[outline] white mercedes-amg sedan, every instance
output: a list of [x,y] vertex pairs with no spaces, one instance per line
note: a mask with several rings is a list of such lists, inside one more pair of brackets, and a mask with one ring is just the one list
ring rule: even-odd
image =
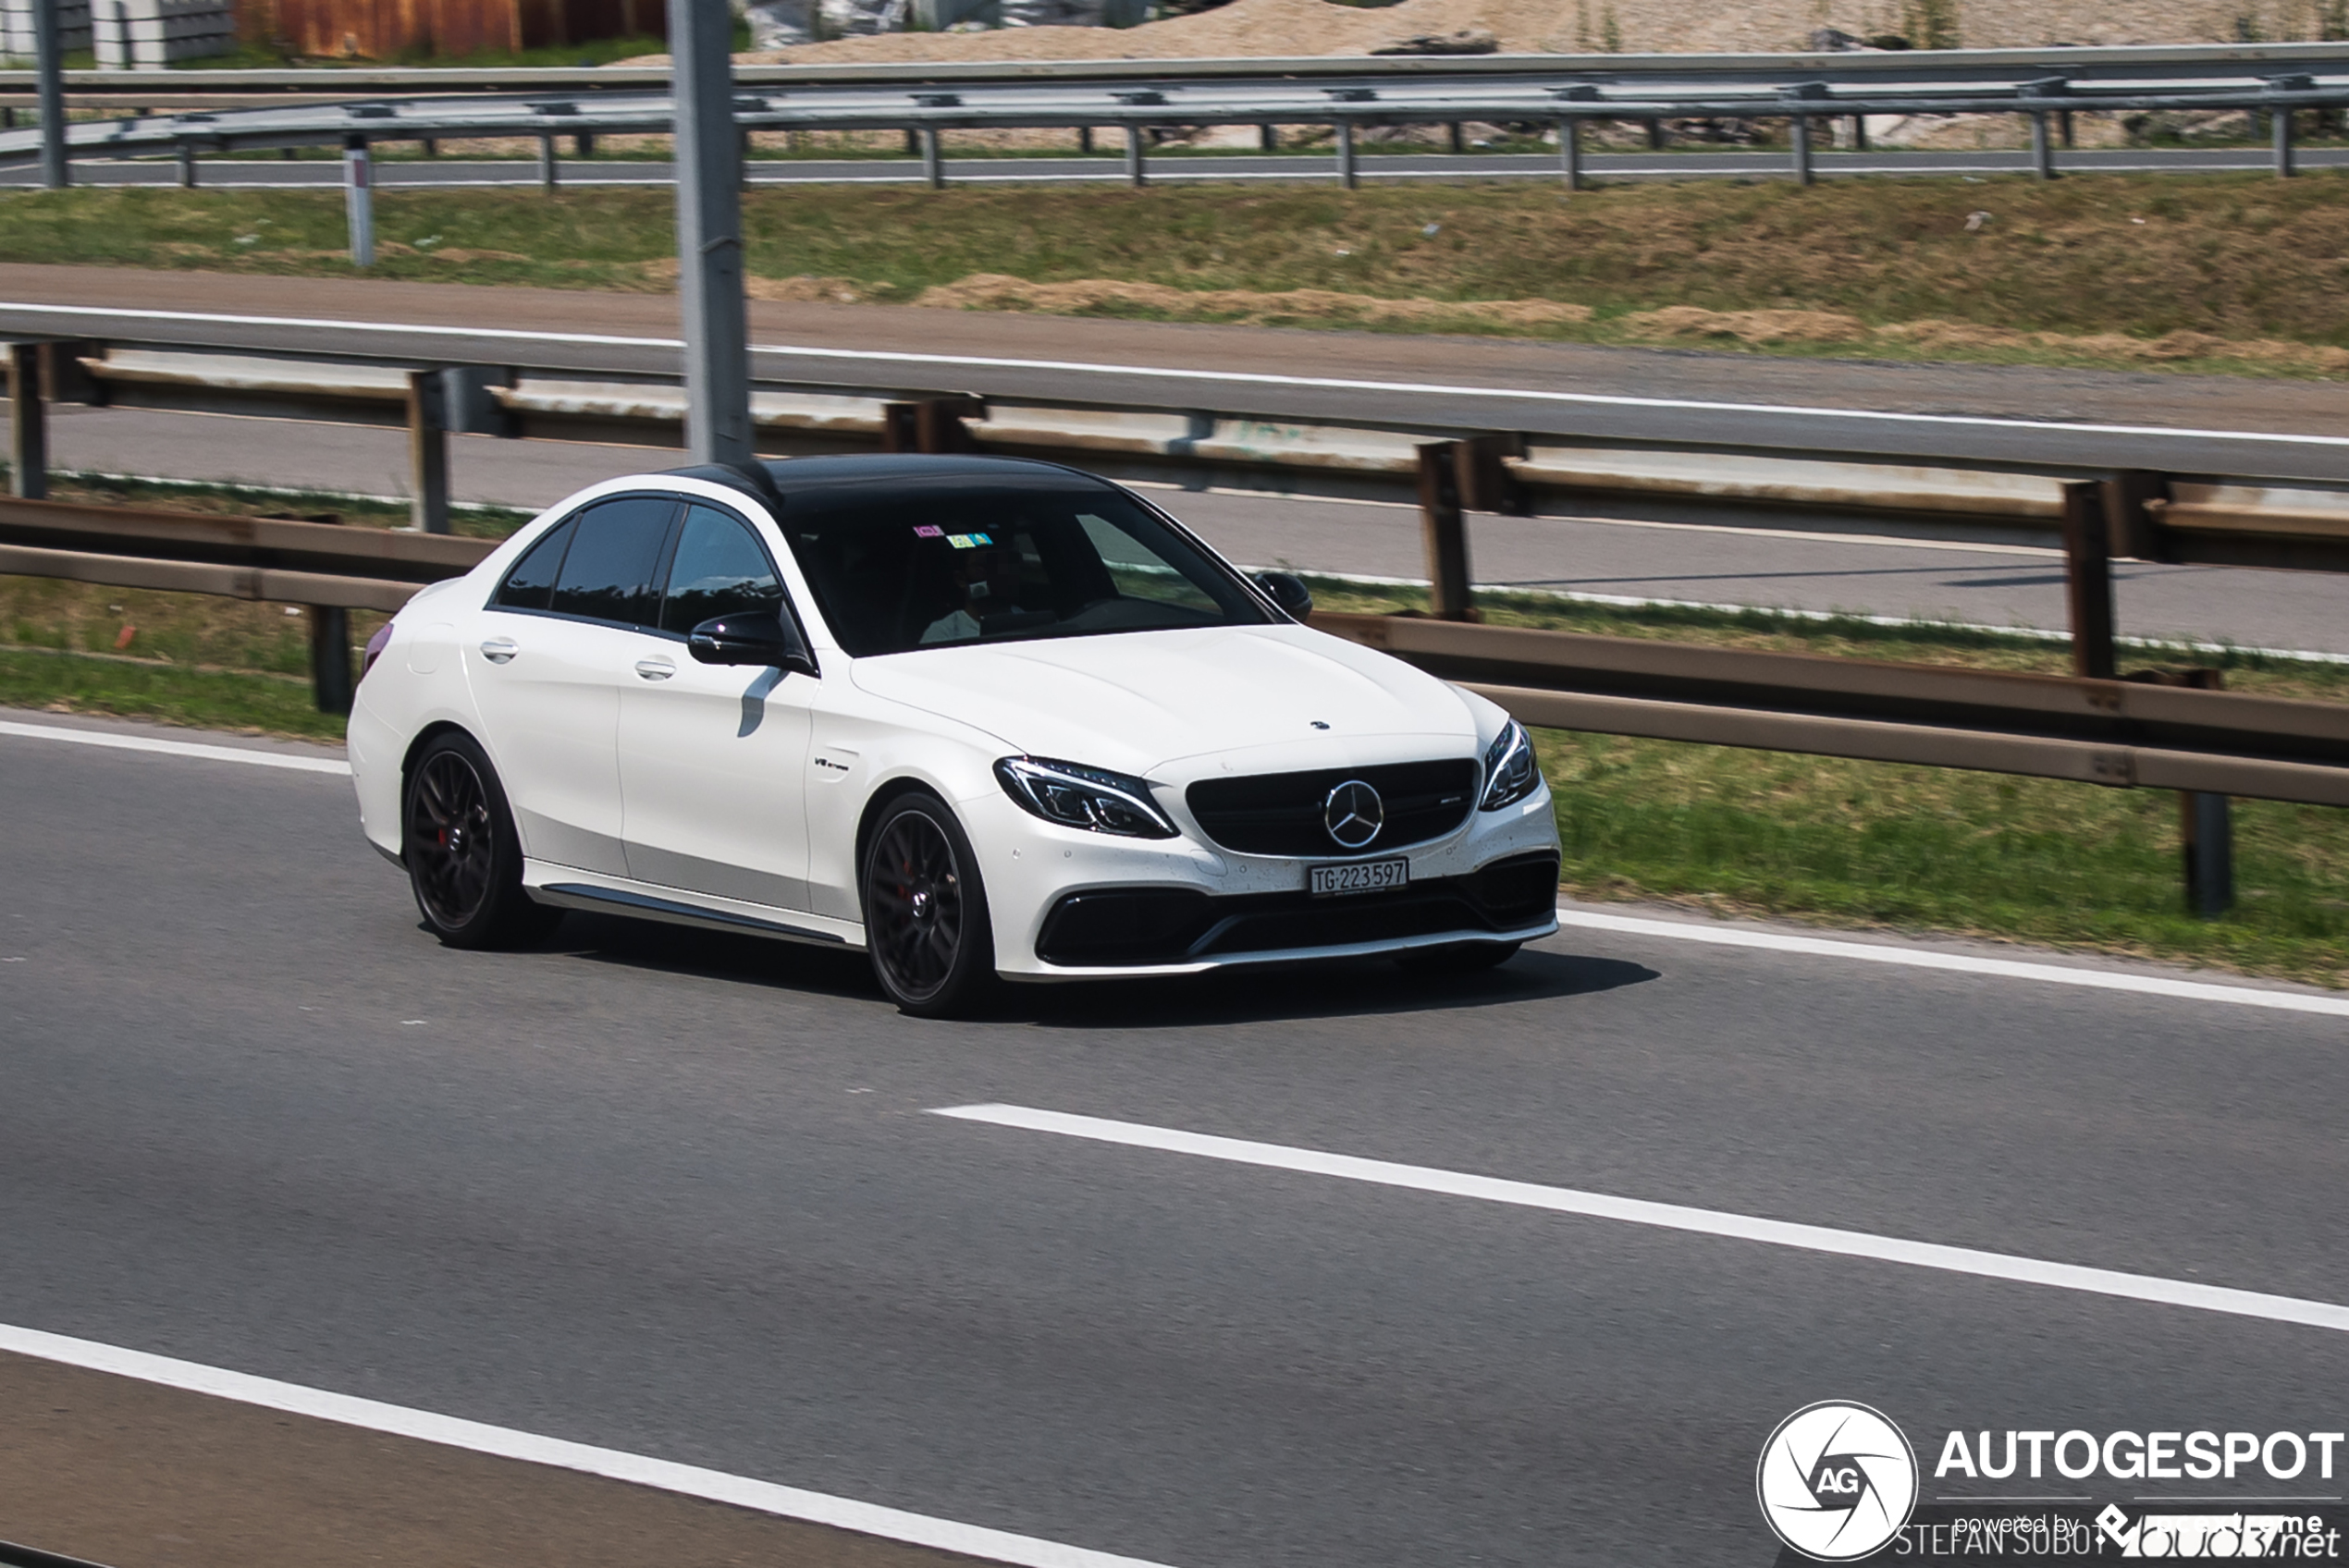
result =
[[348,736],[365,835],[408,874],[425,925],[446,944],[474,949],[536,942],[567,908],[867,949],[881,987],[907,1013],[954,1013],[995,981],[1137,976],[1380,952],[1425,968],[1482,967],[1555,930],[1558,840],[1547,787],[1524,731],[1497,706],[1392,658],[1300,624],[1310,600],[1293,576],[1246,577],[1138,494],[1078,471],[1024,459],[890,455],[691,468],[614,480],[583,491],[526,525],[468,574],[422,590],[370,643]]

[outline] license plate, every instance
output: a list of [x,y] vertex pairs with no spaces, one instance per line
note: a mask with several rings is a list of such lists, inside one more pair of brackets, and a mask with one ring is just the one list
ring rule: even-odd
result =
[[1310,869],[1309,892],[1315,897],[1371,892],[1406,887],[1409,882],[1408,860],[1399,858],[1374,862],[1314,866]]

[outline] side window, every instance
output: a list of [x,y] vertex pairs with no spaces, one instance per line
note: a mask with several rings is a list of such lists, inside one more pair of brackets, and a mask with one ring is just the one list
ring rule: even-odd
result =
[[769,557],[748,526],[725,511],[695,504],[685,514],[670,571],[658,625],[664,631],[684,634],[709,619],[756,610],[777,611],[784,594]]
[[492,600],[495,607],[529,610],[545,610],[548,607],[556,575],[575,524],[575,518],[559,523],[535,543],[510,572]]
[[549,607],[556,613],[622,624],[650,624],[657,590],[653,575],[677,502],[670,497],[631,495],[593,505],[581,513],[554,586]]

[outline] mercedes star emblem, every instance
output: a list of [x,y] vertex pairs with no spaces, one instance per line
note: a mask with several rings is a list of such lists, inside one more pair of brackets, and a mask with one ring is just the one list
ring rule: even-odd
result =
[[1325,799],[1323,816],[1328,836],[1342,848],[1356,851],[1366,847],[1377,838],[1384,826],[1384,804],[1378,793],[1370,784],[1359,780],[1349,780],[1335,786]]

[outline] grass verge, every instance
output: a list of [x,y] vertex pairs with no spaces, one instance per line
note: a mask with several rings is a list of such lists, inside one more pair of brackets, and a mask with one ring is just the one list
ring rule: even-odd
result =
[[[1910,179],[1619,185],[1568,198],[1550,186],[1493,182],[1342,190],[1296,188],[1011,189],[908,190],[815,186],[744,193],[747,265],[758,278],[830,280],[853,298],[904,301],[983,276],[1034,287],[951,295],[941,302],[1106,315],[1501,333],[1600,342],[1672,342],[1788,353],[2190,368],[2285,375],[2349,374],[2349,173],[2318,170],[2293,182],[2234,175],[2110,175],[2058,181]],[[665,290],[673,266],[673,203],[666,190],[622,189],[535,196],[505,191],[384,191],[377,200],[381,277]],[[349,275],[339,192],[85,189],[0,196],[0,259],[332,276]],[[1032,289],[1078,284],[1090,291],[1060,299]],[[1380,301],[1420,301],[1442,309],[1378,310]],[[1209,295],[1299,295],[1284,302]]]
[[[2197,963],[2337,986],[2349,986],[2349,810],[2242,800],[2233,805],[2238,905],[2220,920],[2196,920],[2184,911],[2178,796],[2165,792],[1544,729],[1536,745],[1557,797],[1565,888],[1580,898],[1677,901],[1719,913],[1772,914],[1837,926],[1943,932]],[[2063,670],[2068,655],[2060,644],[1925,623],[1905,628],[1662,607],[1632,609],[1494,595],[1479,602],[1488,621],[1736,646],[1999,668]],[[2225,668],[2229,688],[2317,700],[2349,701],[2349,668],[2237,654],[2170,657],[2141,650],[2143,664],[2203,663]],[[1322,581],[1312,586],[1325,607],[1383,611],[1425,607],[1424,594]]]

